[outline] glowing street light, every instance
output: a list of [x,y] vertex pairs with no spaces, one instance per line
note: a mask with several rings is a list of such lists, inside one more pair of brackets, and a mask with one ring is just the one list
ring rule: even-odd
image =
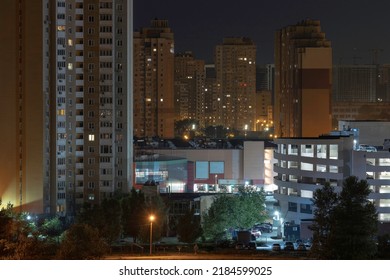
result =
[[150,215],[149,217],[150,225],[150,255],[152,255],[152,241],[153,235],[152,237],[153,225],[153,221],[155,220],[155,216],[154,215]]

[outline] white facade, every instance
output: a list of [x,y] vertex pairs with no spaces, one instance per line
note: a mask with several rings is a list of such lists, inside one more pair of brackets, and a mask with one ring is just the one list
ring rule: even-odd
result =
[[380,222],[390,222],[390,152],[388,151],[367,152],[363,151],[353,151],[353,168],[355,176],[357,176],[361,179],[366,179],[372,191],[369,197],[376,207],[378,212],[378,218]]
[[367,180],[372,192],[369,197],[377,207],[379,222],[390,222],[390,152],[381,151],[375,152],[360,151],[354,150],[354,136],[326,136],[318,138],[294,138],[278,139],[274,141],[278,146],[274,156],[278,162],[274,167],[274,171],[278,174],[275,178],[275,183],[278,187],[278,192],[274,198],[279,201],[280,214],[284,221],[300,224],[301,220],[313,218],[312,204],[313,193],[316,189],[320,188],[327,182],[334,186],[336,191],[340,191],[344,179],[350,176],[356,176],[361,180]]

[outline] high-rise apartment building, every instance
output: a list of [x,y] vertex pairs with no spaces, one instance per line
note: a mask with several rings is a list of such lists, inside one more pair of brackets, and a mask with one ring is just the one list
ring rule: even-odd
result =
[[49,47],[47,43],[49,39],[48,24],[42,25],[44,17],[48,16],[48,12],[45,8],[49,1],[23,0],[7,0],[2,2],[0,12],[0,21],[5,28],[1,29],[0,34],[1,41],[0,48],[0,54],[2,65],[0,72],[1,95],[0,110],[0,129],[3,136],[0,148],[0,199],[3,207],[10,202],[16,210],[42,212],[49,207],[50,198],[49,191],[49,176],[50,172],[49,155],[50,148],[49,143],[49,92]]
[[335,65],[333,68],[333,102],[375,102],[377,98],[376,96],[377,88],[377,65],[372,65],[353,64],[351,65]]
[[225,128],[234,129],[240,131],[249,131],[255,129],[255,105],[256,83],[256,46],[252,40],[248,38],[224,38],[222,45],[216,46],[215,58],[216,76],[216,80],[218,87],[218,92],[217,109],[216,114],[220,119],[216,120],[216,124],[224,126]]
[[274,116],[275,134],[279,137],[316,137],[324,133],[328,133],[331,129],[332,63],[332,52],[331,43],[325,38],[325,34],[321,30],[320,21],[307,19],[291,26],[286,27],[276,32],[275,43],[275,91]]
[[390,102],[390,65],[388,64],[384,64],[380,65],[376,65],[378,69],[377,78],[377,90],[376,97],[377,97],[376,101],[381,102]]
[[200,126],[204,127],[204,96],[205,74],[205,62],[202,60],[196,60],[191,52],[187,52],[183,53],[175,54],[174,72],[175,94],[175,103],[176,119],[179,120],[190,119],[197,120]]
[[257,65],[256,70],[256,81],[257,87],[256,85],[256,90],[260,91],[265,90],[273,91],[274,85],[274,64],[268,64],[264,65]]
[[217,104],[219,103],[217,94],[219,91],[218,89],[219,87],[216,80],[216,70],[214,64],[205,64],[205,77],[204,100],[204,127],[213,126],[217,124],[216,120],[220,120],[220,116],[217,116]]
[[273,127],[272,110],[273,106],[272,105],[272,92],[269,90],[262,90],[256,92],[256,102],[255,100],[256,108],[256,131],[268,131]]
[[168,20],[154,19],[151,23],[151,27],[142,28],[141,31],[134,32],[134,135],[138,137],[152,137],[156,136],[164,138],[172,138],[174,135],[174,35],[168,25]]
[[15,32],[2,31],[0,35],[8,40],[2,40],[2,57],[14,71],[3,69],[2,74],[6,102],[2,102],[1,128],[10,137],[8,142],[2,145],[1,169],[7,174],[1,176],[0,195],[5,203],[9,201],[24,210],[26,204],[37,203],[38,207],[27,209],[35,212],[56,213],[62,215],[74,214],[84,203],[96,204],[116,191],[127,192],[132,185],[132,107],[132,36],[127,35],[132,33],[132,0],[109,0],[105,1],[79,0],[33,1],[22,0],[18,1],[6,1],[7,6],[2,8],[2,17]]

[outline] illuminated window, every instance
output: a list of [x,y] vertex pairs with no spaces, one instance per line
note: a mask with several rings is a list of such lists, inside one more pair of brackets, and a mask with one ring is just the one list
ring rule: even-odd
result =
[[68,46],[73,46],[73,40],[72,39],[68,39]]
[[73,64],[72,63],[68,63],[68,70],[73,70]]
[[326,172],[326,165],[318,164],[317,163],[316,170],[318,172]]
[[317,158],[326,158],[327,146],[322,144],[322,145],[320,144],[318,145],[317,146]]
[[336,144],[332,145],[330,145],[329,148],[329,158],[332,159],[338,159],[338,145]]
[[301,156],[306,157],[313,157],[314,155],[314,145],[310,144],[305,144],[301,145]]
[[66,115],[65,114],[65,109],[60,109],[58,110],[57,111],[57,115],[62,116]]
[[95,139],[95,138],[94,134],[89,134],[88,139],[90,141],[94,141]]

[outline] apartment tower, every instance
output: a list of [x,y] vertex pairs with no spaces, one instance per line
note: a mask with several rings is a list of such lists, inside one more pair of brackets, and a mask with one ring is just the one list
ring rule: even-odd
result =
[[0,147],[0,199],[2,203],[1,207],[5,207],[9,202],[16,210],[40,213],[49,209],[50,198],[49,193],[49,102],[49,47],[46,42],[49,38],[49,33],[47,29],[47,24],[42,25],[47,14],[46,6],[49,1],[25,0],[7,0],[2,2],[2,7],[0,11],[0,18],[3,28],[0,32],[1,43],[0,48],[0,53],[2,64],[0,71],[1,94],[0,111],[0,129],[3,135]]
[[250,131],[255,129],[255,105],[256,83],[256,46],[250,38],[224,38],[222,45],[216,46],[215,58],[216,78],[218,89],[218,98],[216,115],[218,116],[217,125],[221,125],[226,128],[241,131]]
[[21,0],[17,1],[6,1],[0,14],[5,24],[14,30],[1,32],[2,40],[1,53],[3,60],[9,68],[2,70],[3,97],[0,124],[5,134],[9,136],[1,148],[1,196],[4,204],[9,201],[17,206],[35,203],[38,207],[23,210],[73,216],[84,203],[97,204],[115,192],[127,192],[132,184],[132,78],[132,36],[128,36],[132,31],[132,0],[77,0],[33,1]]
[[196,60],[191,52],[187,52],[183,53],[175,54],[175,61],[174,65],[175,69],[174,79],[175,87],[175,101],[176,119],[181,120],[190,119],[199,121],[200,126],[204,127],[204,96],[205,74],[205,62],[202,60]]
[[151,21],[151,27],[142,28],[141,31],[134,32],[134,135],[138,137],[152,137],[156,136],[164,138],[174,138],[174,36],[168,25],[168,20],[155,19]]
[[320,22],[317,20],[306,19],[294,25],[286,27],[276,32],[275,43],[275,92],[274,117],[275,135],[278,137],[316,137],[320,135],[331,131],[331,107],[332,85],[332,52],[331,43],[325,38],[325,34],[321,31]]

